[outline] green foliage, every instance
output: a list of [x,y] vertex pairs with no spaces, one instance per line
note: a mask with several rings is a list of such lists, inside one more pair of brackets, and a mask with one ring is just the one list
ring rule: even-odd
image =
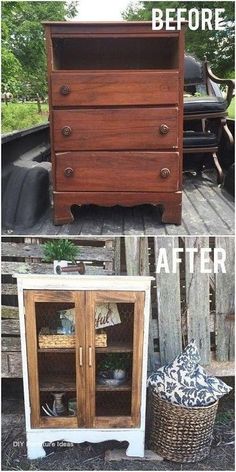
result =
[[123,14],[124,19],[140,21],[143,20],[151,20],[152,16],[152,8],[160,8],[164,10],[167,8],[185,8],[188,10],[191,8],[196,8],[201,12],[201,8],[209,8],[213,10],[217,8],[225,8],[223,16],[225,20],[225,29],[221,31],[200,31],[192,31],[187,28],[186,35],[186,51],[195,55],[198,59],[203,60],[204,56],[207,56],[213,71],[221,77],[225,78],[229,76],[234,68],[234,43],[235,39],[234,24],[234,2],[226,1],[217,1],[213,2],[203,1],[202,2],[184,1],[179,2],[175,1],[141,2],[139,4],[131,2],[126,10]]
[[77,13],[78,1],[22,1],[18,2],[10,1],[2,1],[2,8],[2,90],[10,91],[14,95],[25,94],[29,93],[34,94],[38,93],[42,98],[47,94],[46,61],[44,31],[41,21],[51,21],[64,20],[67,18],[73,18]]
[[228,114],[229,118],[234,119],[235,119],[235,98],[233,98],[229,107],[227,111],[228,111]]
[[79,254],[79,248],[72,241],[63,239],[57,239],[59,240],[49,241],[43,244],[44,261],[47,262],[52,262],[55,260],[59,261],[64,260],[68,261],[75,262],[76,258]]
[[113,371],[117,369],[126,370],[130,364],[130,356],[126,354],[114,353],[108,353],[110,354],[106,354],[100,362],[98,367],[100,371],[104,371],[108,370]]
[[36,104],[32,103],[8,103],[8,105],[3,103],[1,112],[2,116],[2,133],[8,133],[13,131],[31,127],[48,121],[48,105],[44,104],[42,106],[42,113],[40,114],[38,113],[38,109]]

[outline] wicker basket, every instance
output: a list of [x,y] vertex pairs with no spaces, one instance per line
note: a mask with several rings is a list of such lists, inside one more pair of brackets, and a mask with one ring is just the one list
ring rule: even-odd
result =
[[162,399],[152,391],[152,420],[150,438],[150,448],[163,457],[168,460],[176,462],[195,462],[204,459],[209,453],[213,435],[214,422],[218,406],[218,401],[207,407],[196,407],[188,408],[170,403]]
[[74,348],[75,346],[75,336],[73,335],[45,335],[39,334],[38,341],[39,339],[39,348],[43,349],[69,348]]
[[[39,348],[43,349],[70,348],[74,348],[76,343],[75,342],[75,336],[73,335],[45,335],[39,334],[38,341],[39,339]],[[95,347],[106,347],[107,345],[107,335],[105,334],[98,334],[96,335],[95,336]]]
[[107,334],[103,333],[101,334],[96,334],[95,337],[95,347],[107,347]]

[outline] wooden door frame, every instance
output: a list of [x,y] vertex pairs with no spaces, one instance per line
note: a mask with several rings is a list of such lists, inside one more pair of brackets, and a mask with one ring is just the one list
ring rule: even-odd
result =
[[[84,375],[83,371],[84,367],[79,365],[79,346],[85,351],[85,343],[84,316],[81,316],[82,329],[78,329],[78,319],[77,312],[81,307],[83,303],[84,292],[78,292],[71,290],[32,290],[24,289],[23,293],[25,309],[25,320],[26,346],[28,370],[29,394],[31,414],[31,428],[77,428],[84,425],[84,412],[83,407],[84,398],[79,396],[84,390]],[[77,404],[78,412],[82,412],[80,417],[57,417],[59,418],[43,417],[40,414],[40,396],[39,383],[38,360],[38,347],[35,304],[38,302],[54,302],[58,303],[62,302],[75,303],[76,335],[75,362],[76,362],[76,382]],[[82,383],[81,389],[80,382]]]
[[[86,379],[87,393],[86,397],[87,401],[86,408],[86,426],[92,428],[108,428],[115,427],[136,428],[140,426],[141,420],[142,379],[143,357],[144,323],[145,291],[141,292],[116,290],[110,291],[88,291],[86,293],[86,341],[87,361],[86,366],[87,370]],[[133,348],[132,380],[131,395],[131,416],[101,417],[95,417],[95,411],[96,390],[95,379],[95,364],[96,360],[95,353],[95,304],[103,302],[123,303],[134,303]],[[91,358],[92,365],[89,365],[89,349]]]

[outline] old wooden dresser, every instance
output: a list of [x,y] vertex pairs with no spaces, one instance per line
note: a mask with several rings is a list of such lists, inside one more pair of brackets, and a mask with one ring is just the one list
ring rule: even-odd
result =
[[57,22],[44,23],[46,32],[48,64],[49,92],[54,193],[54,224],[61,224],[73,221],[71,210],[72,205],[95,204],[105,206],[121,205],[128,206],[143,204],[161,204],[163,208],[162,221],[172,223],[180,224],[181,218],[183,89],[184,31],[153,31],[150,22],[92,23]]

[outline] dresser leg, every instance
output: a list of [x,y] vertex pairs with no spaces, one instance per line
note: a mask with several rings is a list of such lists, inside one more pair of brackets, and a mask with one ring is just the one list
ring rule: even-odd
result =
[[163,205],[162,222],[164,223],[168,223],[172,224],[181,225],[182,211],[182,203],[166,202]]
[[144,435],[142,432],[141,435],[139,437],[135,437],[134,440],[129,440],[129,445],[126,451],[126,455],[132,457],[144,457]]
[[68,224],[73,222],[74,221],[74,217],[71,211],[71,206],[69,205],[58,203],[57,203],[54,198],[54,224],[57,225]]
[[29,441],[27,443],[27,455],[28,459],[32,460],[42,458],[46,456],[46,453],[44,449],[40,443],[33,443]]

